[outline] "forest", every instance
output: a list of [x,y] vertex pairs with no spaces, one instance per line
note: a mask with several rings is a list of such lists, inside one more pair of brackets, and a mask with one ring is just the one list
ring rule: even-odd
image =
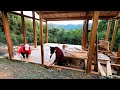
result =
[[[82,29],[77,28],[79,29],[70,30],[66,30],[63,28],[59,29],[58,27],[53,28],[49,28],[48,26],[48,37],[49,43],[65,43],[69,44],[80,45],[81,43]],[[23,43],[23,38],[22,31],[21,27],[22,27],[21,17],[13,14],[8,13],[8,18],[10,27],[10,31],[13,44],[14,45],[21,45],[19,44]],[[25,27],[27,43],[34,43],[33,38],[34,38],[33,35],[33,25],[32,20],[28,19],[30,18],[25,18]],[[108,24],[108,20],[102,20],[99,22],[98,29],[98,40],[104,39],[106,34],[107,24]],[[4,31],[2,21],[2,17],[0,14],[0,42],[4,44],[6,44],[6,40]],[[119,24],[116,35],[114,43],[114,46],[113,51],[117,51],[118,50],[118,46],[120,42],[120,21]],[[36,26],[37,40],[37,44],[40,45],[40,27],[39,27],[40,25],[38,20],[36,20]],[[109,40],[109,44],[110,44],[112,37],[115,21],[114,19],[112,22],[112,24],[110,30]],[[44,40],[44,44],[45,42],[46,26],[43,24]],[[90,34],[89,32],[89,37],[87,38],[90,38]]]

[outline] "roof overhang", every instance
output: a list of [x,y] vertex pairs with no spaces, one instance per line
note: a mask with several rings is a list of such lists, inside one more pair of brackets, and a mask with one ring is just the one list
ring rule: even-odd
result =
[[[87,17],[90,21],[92,19],[93,15],[93,11],[42,11],[42,15],[44,16],[42,16],[44,20],[50,21],[54,21],[69,20],[85,20]],[[106,19],[108,19],[113,18],[117,16],[119,11],[99,11],[99,20]],[[39,11],[37,11],[36,12],[39,16]]]

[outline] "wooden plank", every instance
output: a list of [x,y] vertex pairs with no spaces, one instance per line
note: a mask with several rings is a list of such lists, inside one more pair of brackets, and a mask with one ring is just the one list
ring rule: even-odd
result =
[[119,67],[120,69],[120,64],[111,64],[111,67]]
[[98,50],[98,52],[105,53],[111,53],[111,51],[108,51]]
[[46,20],[46,43],[48,43],[48,25]]
[[106,61],[107,71],[107,76],[111,76],[112,74],[111,66],[110,61]]
[[105,40],[108,41],[109,33],[110,33],[110,29],[112,21],[110,20],[108,20],[108,24],[106,34]]
[[110,56],[111,58],[116,59],[120,59],[120,57]]
[[85,52],[78,52],[70,51],[66,51],[64,54],[65,57],[67,57],[79,59],[83,59],[87,58],[87,51]]
[[24,22],[26,22],[24,20],[23,11],[21,11],[21,15],[22,23],[22,27],[23,39],[23,43],[26,44],[27,42],[26,41],[26,37],[25,26]]
[[93,21],[92,28],[91,32],[90,37],[89,47],[88,54],[87,67],[86,72],[89,73],[91,72],[92,58],[94,49],[94,46],[96,38],[96,32],[98,24],[99,11],[98,13],[98,11],[94,11]]
[[98,53],[98,60],[110,61],[110,58],[106,55],[105,55],[102,53]]
[[44,41],[43,36],[43,24],[42,19],[43,21],[42,15],[42,11],[39,11],[40,24],[40,38],[41,50],[41,56],[42,64],[44,64],[44,47],[43,46],[44,42],[43,39]]
[[[83,72],[87,72],[85,70],[79,69],[68,67],[62,66],[55,65],[51,66],[54,68],[55,67],[56,68],[65,69],[77,71]],[[91,75],[92,74],[100,75],[99,74],[98,72],[91,71]]]
[[34,47],[37,48],[37,43],[36,30],[36,26],[35,17],[35,13],[36,12],[32,11],[33,19],[33,27],[34,39]]
[[99,73],[103,76],[106,76],[106,74],[103,69],[99,61],[98,62],[98,70],[101,72]]
[[12,61],[13,56],[14,57],[13,51],[12,38],[11,40],[10,29],[7,15],[7,12],[1,11],[2,13],[2,17],[4,30],[6,38],[6,40],[8,48],[9,57]]
[[[114,42],[116,33],[118,28],[118,24],[119,20],[115,20],[114,30],[113,33],[111,42],[110,47],[110,51],[112,51],[114,46]],[[120,12],[119,11],[118,16],[120,16]]]

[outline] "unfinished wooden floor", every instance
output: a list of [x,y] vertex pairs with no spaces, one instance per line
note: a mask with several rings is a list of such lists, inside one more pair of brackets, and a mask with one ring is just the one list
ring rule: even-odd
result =
[[[51,60],[50,57],[50,46],[56,47],[54,46],[56,46],[63,50],[62,48],[63,44],[49,43],[45,43],[44,46],[44,65],[50,65],[55,59],[55,54],[53,54]],[[30,61],[31,62],[37,64],[41,64],[41,47],[39,46],[36,48],[35,48],[32,46],[30,46],[32,50],[31,52]],[[66,44],[67,46],[66,50],[68,51],[77,52],[83,51],[81,45],[78,45]],[[17,55],[17,52],[14,56],[13,60],[17,60],[21,61],[20,57]],[[103,68],[106,73],[106,66],[104,66],[102,65]],[[112,73],[116,73],[117,72],[112,69]]]
[[[53,54],[51,60],[50,57],[50,46],[56,47],[54,46],[56,46],[60,48],[61,50],[63,45],[63,44],[49,43],[45,43],[44,46],[44,64],[47,65],[51,63],[55,60],[55,54]],[[32,46],[30,46],[32,50],[31,53],[30,58],[30,62],[35,63],[41,64],[41,47],[39,46],[36,48],[35,48]],[[72,51],[76,51],[76,52],[80,50],[82,51],[82,49],[81,45],[75,45],[67,44],[67,50]],[[21,60],[19,56],[18,56],[16,52],[13,59],[12,57],[13,60],[19,60],[20,61]]]

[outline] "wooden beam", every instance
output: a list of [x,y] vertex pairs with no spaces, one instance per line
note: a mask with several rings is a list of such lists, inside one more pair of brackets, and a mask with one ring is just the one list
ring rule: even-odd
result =
[[42,66],[44,63],[44,47],[43,46],[44,42],[43,39],[44,41],[43,36],[43,24],[42,20],[43,22],[42,18],[43,20],[42,15],[42,11],[39,11],[40,24],[40,37],[41,49],[41,54]]
[[26,40],[26,36],[25,27],[25,23],[23,22],[25,22],[23,14],[23,11],[21,11],[21,15],[22,23],[22,27],[23,39],[23,43],[26,44],[27,43]]
[[108,20],[108,22],[106,34],[105,40],[108,41],[108,39],[110,31],[111,23],[112,23],[111,20]]
[[13,47],[10,33],[10,29],[7,15],[7,12],[3,11],[1,11],[2,13],[2,17],[4,30],[6,38],[8,49],[9,57],[11,60],[14,56],[13,51]]
[[[18,13],[12,11],[7,12],[9,13],[21,16],[21,15],[22,14]],[[22,16],[33,19],[34,17],[29,16],[25,15]],[[40,20],[36,18],[35,18],[35,20]]]
[[[50,67],[55,68],[53,67],[57,68],[64,69],[77,71],[84,72],[86,71],[82,69],[78,69],[69,67],[62,66],[54,65]],[[91,71],[91,74],[100,75],[98,72]]]
[[37,48],[37,43],[36,30],[36,26],[35,17],[35,13],[36,12],[32,11],[33,19],[33,27],[34,39],[34,47]]
[[119,67],[120,69],[120,64],[111,64],[111,67]]
[[46,20],[46,43],[48,43],[48,25]]
[[[110,51],[112,51],[114,46],[114,41],[116,33],[118,28],[118,24],[119,20],[115,20],[115,24],[113,33],[111,42],[110,47]],[[119,11],[118,16],[120,16],[120,12]]]
[[[71,20],[85,20],[85,16],[81,16],[83,17],[63,17],[51,18],[44,18],[45,20],[50,21],[58,21]],[[108,20],[112,18],[114,16],[101,16],[100,15],[99,20]],[[92,20],[92,16],[87,18],[89,18],[89,20]]]
[[96,38],[96,32],[98,25],[99,12],[98,11],[94,11],[93,20],[92,28],[90,36],[90,40],[89,47],[88,54],[87,67],[86,72],[89,73],[91,72],[92,58],[94,50],[94,46]]

